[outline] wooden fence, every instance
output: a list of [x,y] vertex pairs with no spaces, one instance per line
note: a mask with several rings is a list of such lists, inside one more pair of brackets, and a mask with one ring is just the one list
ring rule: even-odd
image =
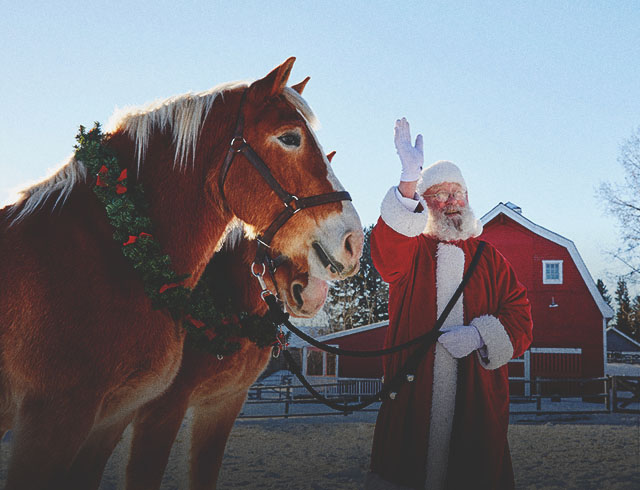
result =
[[[599,378],[538,378],[531,380],[515,379],[511,382],[529,384],[528,389],[519,391],[526,394],[512,394],[510,401],[510,414],[590,414],[620,412],[625,413],[640,413],[640,377],[620,376]],[[238,418],[294,417],[322,415],[338,415],[342,413],[326,407],[318,402],[300,385],[295,383],[289,377],[283,384],[273,385],[254,385],[250,390],[242,412]],[[351,402],[361,401],[363,397],[377,393],[382,387],[380,379],[349,378],[351,379],[338,379],[334,382],[313,384],[315,388],[326,397],[347,400]],[[367,411],[377,411],[379,404],[373,404]]]

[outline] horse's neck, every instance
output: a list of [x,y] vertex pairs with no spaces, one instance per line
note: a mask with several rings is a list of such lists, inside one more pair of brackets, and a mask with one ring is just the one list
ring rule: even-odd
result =
[[211,263],[210,276],[211,280],[209,285],[215,297],[223,299],[230,298],[234,307],[238,310],[253,314],[264,314],[267,310],[266,304],[261,298],[261,289],[257,280],[251,273],[251,267],[252,259],[255,255],[255,243],[244,239],[233,249],[224,249],[217,253]]
[[170,136],[161,134],[152,137],[144,160],[138,173],[134,145],[129,137],[121,133],[116,133],[110,138],[109,146],[116,151],[121,166],[127,168],[131,177],[137,176],[144,189],[144,195],[149,207],[149,214],[154,226],[154,235],[161,245],[164,252],[170,256],[173,270],[179,274],[191,274],[190,278],[185,281],[186,287],[194,287],[233,217],[231,213],[223,207],[217,193],[217,187],[211,187],[207,180],[208,168],[201,162],[181,170],[174,164],[174,147],[170,142]]

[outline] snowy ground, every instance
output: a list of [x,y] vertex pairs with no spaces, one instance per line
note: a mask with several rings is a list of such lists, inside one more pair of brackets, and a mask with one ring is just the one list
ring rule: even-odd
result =
[[[360,489],[367,467],[376,413],[369,412],[346,416],[304,417],[287,419],[237,420],[226,451],[218,489],[293,489],[297,490]],[[518,489],[594,489],[619,490],[640,488],[640,415],[620,414],[606,414],[588,415],[573,414],[569,415],[511,415],[509,438]],[[186,489],[186,450],[189,442],[187,421],[173,449],[163,489]],[[126,434],[107,467],[101,490],[121,489],[130,433]],[[4,478],[10,442],[4,441],[0,446],[0,487]]]

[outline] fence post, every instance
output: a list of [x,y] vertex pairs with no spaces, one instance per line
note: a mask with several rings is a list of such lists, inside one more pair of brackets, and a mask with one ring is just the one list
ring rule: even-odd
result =
[[606,408],[609,413],[613,412],[612,411],[612,405],[611,401],[612,391],[612,379],[609,375],[605,379],[605,384],[606,402]]
[[538,377],[535,378],[536,386],[536,411],[540,413],[542,409],[541,404],[542,399],[541,396],[541,383]]
[[285,412],[284,417],[288,419],[290,401],[291,399],[291,388],[290,383],[287,387],[286,391],[285,406]]
[[618,404],[617,389],[617,378],[616,376],[612,376],[612,384],[611,388],[612,394],[612,412],[616,412]]

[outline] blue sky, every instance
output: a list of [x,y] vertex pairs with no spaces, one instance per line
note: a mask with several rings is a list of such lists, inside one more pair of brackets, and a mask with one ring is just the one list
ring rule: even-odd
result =
[[445,158],[460,165],[470,190],[471,204],[479,217],[500,202],[511,201],[520,205],[526,218],[574,241],[594,278],[604,278],[613,291],[612,275],[622,271],[605,253],[617,247],[616,221],[605,213],[595,191],[602,180],[621,182],[624,176],[616,161],[620,145],[640,123],[640,4],[630,1],[491,1],[485,2],[313,1],[210,1],[202,2],[149,1],[139,2],[3,2],[0,11],[0,108],[0,203],[9,202],[11,191],[44,177],[71,153],[78,124],[105,123],[116,107],[136,105],[190,91],[204,90],[224,81],[259,78],[290,56],[297,56],[291,82],[312,76],[304,95],[322,122],[318,135],[326,151],[336,150],[334,170],[352,196],[365,225],[377,220],[380,201],[389,187],[397,182],[400,168],[393,144],[394,120],[406,115],[415,132],[424,134],[426,164]]

